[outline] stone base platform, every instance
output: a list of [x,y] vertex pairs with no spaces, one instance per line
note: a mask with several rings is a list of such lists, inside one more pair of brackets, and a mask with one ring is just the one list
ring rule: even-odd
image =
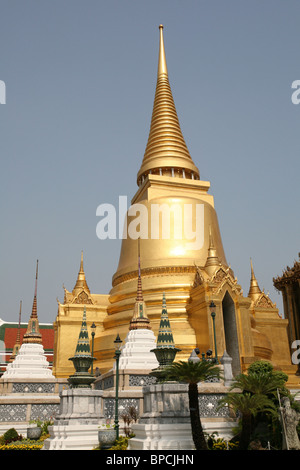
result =
[[98,445],[98,428],[105,421],[102,412],[102,400],[103,392],[89,388],[73,388],[75,389],[63,390],[60,395],[60,411],[56,418],[53,426],[49,426],[50,437],[45,441],[43,450],[91,450]]
[[98,446],[98,430],[100,423],[98,424],[56,424],[49,427],[50,438],[46,439],[42,450],[92,450],[93,448]]

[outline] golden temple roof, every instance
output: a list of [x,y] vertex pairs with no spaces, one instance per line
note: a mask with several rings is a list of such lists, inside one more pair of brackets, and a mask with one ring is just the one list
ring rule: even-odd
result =
[[148,140],[142,164],[137,176],[138,185],[140,185],[144,177],[150,173],[159,174],[166,174],[165,171],[173,169],[174,177],[180,172],[181,177],[192,179],[200,179],[199,170],[194,164],[190,155],[183,136],[181,130],[173,98],[169,82],[163,35],[163,25],[159,26],[160,35],[158,68],[156,89],[150,129]]
[[300,253],[298,253],[298,257],[299,259],[294,261],[294,265],[292,267],[288,266],[286,268],[283,272],[281,276],[274,277],[273,280],[274,287],[279,290],[283,289],[285,285],[294,283],[297,285],[300,279]]

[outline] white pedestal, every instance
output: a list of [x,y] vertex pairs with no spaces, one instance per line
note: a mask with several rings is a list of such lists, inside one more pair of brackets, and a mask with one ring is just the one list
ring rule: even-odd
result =
[[93,448],[98,446],[98,430],[99,424],[76,424],[72,425],[56,424],[49,427],[50,438],[46,439],[42,450],[92,450]]
[[159,364],[154,353],[150,351],[156,348],[156,339],[152,330],[144,329],[139,329],[135,330],[130,330],[125,340],[125,343],[121,351],[119,362],[119,370],[134,369],[151,370],[157,368]]
[[54,425],[49,427],[50,437],[44,442],[43,450],[91,450],[98,445],[98,429],[104,420],[102,413],[102,399],[103,391],[95,390],[88,388],[73,388],[75,389],[63,390],[61,394],[60,411],[55,420]]
[[132,431],[136,436],[129,441],[129,450],[193,450],[194,446],[191,429],[188,396],[188,387],[186,384],[172,383],[163,383],[143,387],[144,399],[144,411],[138,422],[132,425]]
[[24,378],[28,379],[33,378],[37,379],[48,378],[54,378],[52,372],[49,368],[49,363],[46,358],[42,344],[30,343],[26,343],[21,346],[18,354],[13,362],[8,364],[7,368],[2,377],[3,379],[10,378]]
[[146,424],[136,424],[132,425],[132,431],[135,435],[135,437],[129,441],[129,450],[194,450],[195,448],[192,437],[191,430],[191,425],[188,423],[175,423],[163,424],[156,424],[152,423]]

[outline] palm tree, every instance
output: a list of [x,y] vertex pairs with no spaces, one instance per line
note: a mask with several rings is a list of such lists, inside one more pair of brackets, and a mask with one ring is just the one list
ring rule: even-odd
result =
[[228,406],[232,407],[234,411],[242,416],[242,428],[239,441],[239,450],[247,450],[250,444],[252,424],[252,418],[262,411],[267,412],[274,412],[276,409],[272,401],[264,395],[260,394],[253,394],[249,392],[240,393],[230,392],[219,402],[219,407]]
[[283,393],[283,381],[281,377],[266,372],[260,373],[254,372],[247,374],[239,374],[235,379],[231,387],[231,390],[237,388],[243,390],[241,391],[249,392],[253,394],[260,394],[265,395],[270,398],[275,397],[278,389]]
[[168,366],[165,370],[165,376],[167,380],[172,380],[178,382],[183,382],[188,384],[189,407],[193,441],[195,446],[196,450],[206,450],[208,449],[201,422],[199,410],[198,393],[198,383],[214,377],[220,378],[220,371],[219,367],[209,362],[204,361],[198,362],[193,362],[189,361],[187,362],[181,361]]

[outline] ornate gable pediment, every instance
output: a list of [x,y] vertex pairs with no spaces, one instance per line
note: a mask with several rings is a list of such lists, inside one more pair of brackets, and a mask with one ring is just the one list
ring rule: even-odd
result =
[[83,290],[73,299],[72,303],[75,304],[93,304],[93,302],[91,298],[88,294],[88,293]]
[[272,309],[276,308],[276,304],[274,304],[268,296],[263,291],[258,298],[254,303],[254,307],[259,308],[267,308]]
[[215,293],[219,293],[223,289],[226,284],[229,285],[232,291],[240,295],[242,295],[243,292],[240,285],[237,283],[237,279],[232,276],[231,272],[230,267],[225,268],[224,266],[221,266],[213,275],[211,278],[210,283],[212,287],[213,292]]
[[229,286],[233,292],[235,292],[241,296],[243,292],[240,285],[238,284],[237,279],[232,276],[230,267],[220,266],[210,278],[206,277],[206,273],[203,273],[200,268],[196,265],[196,272],[193,285],[193,288],[206,284],[210,287],[213,293],[219,293],[223,289],[225,285]]
[[229,272],[229,268],[227,269],[225,269],[222,265],[213,275],[211,279],[211,282],[219,283],[221,282],[228,276]]

